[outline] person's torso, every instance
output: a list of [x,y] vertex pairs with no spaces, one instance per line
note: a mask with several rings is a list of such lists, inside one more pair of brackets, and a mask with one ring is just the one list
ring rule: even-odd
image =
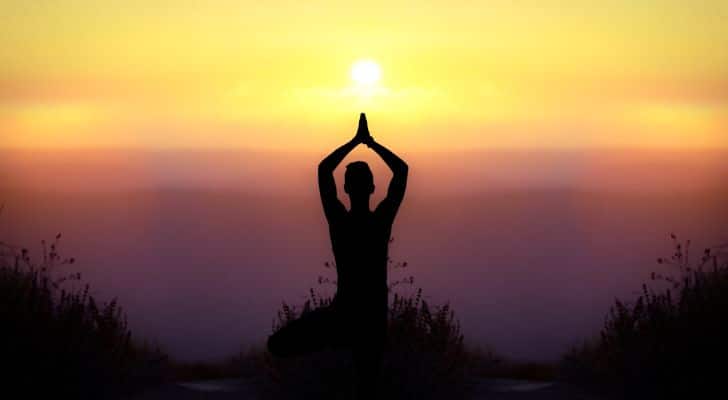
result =
[[387,291],[387,276],[388,248],[391,232],[391,225],[384,222],[373,213],[358,214],[346,213],[345,217],[333,224],[329,228],[337,272],[337,299],[341,302],[352,305],[386,301]]

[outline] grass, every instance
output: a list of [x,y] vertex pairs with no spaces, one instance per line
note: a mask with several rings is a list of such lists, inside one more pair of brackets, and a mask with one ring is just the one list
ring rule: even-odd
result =
[[[424,299],[422,290],[405,290],[414,287],[414,277],[407,273],[409,265],[405,262],[389,262],[390,275],[395,275],[389,285],[390,293],[388,339],[380,385],[382,399],[469,399],[475,382],[483,378],[502,378],[541,381],[550,381],[556,377],[557,368],[554,364],[511,362],[499,356],[493,351],[467,347],[455,313],[449,304],[433,305]],[[343,350],[329,349],[304,356],[287,359],[273,358],[264,348],[242,353],[221,363],[202,363],[174,364],[175,376],[182,380],[225,379],[242,377],[257,388],[262,399],[351,399],[353,369],[350,352]],[[336,285],[335,279],[318,276],[319,290],[310,289],[308,297],[299,306],[283,302],[273,322],[272,331],[276,331],[306,313],[331,304],[332,298],[324,287]],[[333,271],[335,265],[325,262],[326,269]]]
[[[167,380],[180,381],[244,377],[254,381],[266,398],[307,398],[350,398],[351,364],[349,354],[339,351],[328,351],[293,360],[273,360],[263,349],[234,356],[221,363],[183,363],[171,361],[157,348],[135,342],[123,311],[116,300],[101,303],[92,295],[89,285],[83,284],[80,273],[69,272],[76,260],[60,256],[59,250],[61,238],[59,233],[51,243],[42,242],[43,252],[37,261],[28,250],[0,242],[0,319],[3,327],[0,331],[0,352],[4,369],[5,390],[32,398],[51,397],[86,399],[115,399]],[[422,290],[407,295],[393,294],[389,310],[390,349],[386,355],[381,384],[389,399],[464,398],[467,391],[466,373],[469,357],[464,347],[462,333],[454,312],[448,304],[433,306],[423,299]],[[306,312],[330,304],[331,298],[312,291],[309,298],[300,309],[284,304],[278,317],[278,327]],[[391,289],[413,284],[415,278],[406,276],[391,283]],[[407,268],[407,263],[390,263],[390,269],[399,271]],[[335,281],[321,278],[319,283],[334,285]]]
[[0,331],[0,350],[5,392],[22,394],[24,398],[54,397],[84,399],[100,399],[117,398],[161,379],[160,367],[165,357],[159,350],[146,345],[135,345],[124,314],[116,299],[102,304],[92,296],[88,284],[75,289],[69,288],[68,281],[81,281],[81,274],[63,271],[76,261],[72,258],[63,258],[59,253],[60,234],[50,243],[42,242],[43,250],[40,261],[32,259],[28,250],[0,242],[0,320],[2,324]]
[[[656,260],[663,270],[653,273],[634,301],[615,300],[599,336],[570,351],[559,365],[508,362],[491,351],[467,348],[456,314],[449,304],[434,305],[424,299],[421,290],[401,290],[405,286],[414,287],[414,278],[406,273],[407,263],[390,263],[390,270],[403,276],[390,282],[388,341],[380,384],[382,399],[466,399],[471,393],[473,381],[482,378],[504,378],[543,381],[559,379],[618,398],[703,398],[723,392],[723,364],[728,358],[728,246],[706,249],[691,257],[691,241],[682,242],[672,235],[674,252],[668,257]],[[166,380],[180,381],[244,377],[258,389],[263,399],[347,399],[351,397],[352,365],[348,351],[332,349],[292,359],[275,359],[261,349],[240,354],[222,363],[173,363],[157,348],[134,341],[123,311],[115,299],[101,304],[81,281],[81,275],[68,270],[76,261],[59,255],[60,233],[49,243],[42,242],[42,254],[36,261],[28,250],[0,242],[0,350],[5,392],[22,393],[24,398],[54,397],[85,399],[115,399]],[[330,305],[332,298],[313,289],[300,307],[283,303],[272,326],[274,331],[309,311]],[[320,276],[319,285],[336,285],[335,280]]]
[[622,398],[709,398],[704,396],[726,392],[723,386],[724,364],[728,358],[728,259],[725,246],[704,250],[696,260],[690,257],[690,241],[681,242],[672,234],[674,252],[670,257],[657,259],[659,265],[669,267],[671,271],[652,273],[650,282],[642,285],[642,293],[631,303],[617,300],[609,312],[599,338],[576,348],[563,359],[563,375],[573,382],[599,390],[611,392]]
[[[382,379],[379,383],[382,398],[403,399],[464,398],[467,392],[466,375],[467,356],[463,343],[463,336],[454,313],[447,304],[433,307],[423,300],[419,289],[413,296],[394,295],[389,310],[388,344],[383,363]],[[276,359],[268,355],[263,359],[271,382],[276,382],[275,387],[268,385],[266,393],[267,397],[292,398],[346,399],[351,398],[352,367],[349,353],[345,350],[331,350],[289,359]],[[284,305],[280,314],[278,327],[284,326],[289,321],[298,317],[299,313],[292,307]],[[328,303],[331,299],[322,299],[312,296],[301,309],[301,314]]]
[[[466,398],[469,392],[467,368],[469,359],[464,344],[464,338],[454,311],[449,304],[433,305],[423,298],[421,289],[404,294],[396,293],[395,289],[414,284],[413,276],[405,276],[390,281],[390,297],[388,321],[388,344],[385,351],[379,388],[382,399],[413,399]],[[277,359],[264,352],[260,360],[268,375],[262,381],[261,389],[265,398],[302,399],[350,399],[352,391],[352,367],[350,351],[331,349],[309,355],[287,359]],[[283,303],[272,329],[276,331],[301,315],[331,303],[333,297],[319,294],[312,288],[308,299],[299,307]],[[390,261],[389,270],[405,275],[408,263],[395,263]],[[335,280],[321,276],[318,284],[335,285]],[[325,263],[326,268],[333,269],[333,264]]]

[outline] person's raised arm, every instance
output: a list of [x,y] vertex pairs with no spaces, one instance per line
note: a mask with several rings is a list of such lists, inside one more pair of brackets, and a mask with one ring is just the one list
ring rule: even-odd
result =
[[359,128],[354,138],[336,149],[319,163],[318,170],[318,179],[320,195],[327,220],[331,221],[341,213],[345,211],[343,204],[338,200],[336,192],[336,186],[333,173],[336,168],[351,151],[359,144],[363,142],[365,131],[362,130],[362,119],[364,118],[363,113],[360,117]]
[[368,129],[364,140],[366,145],[380,156],[393,173],[393,177],[389,185],[387,195],[377,208],[377,212],[385,214],[393,220],[405,194],[408,174],[408,166],[406,162],[382,145],[376,142],[368,133]]

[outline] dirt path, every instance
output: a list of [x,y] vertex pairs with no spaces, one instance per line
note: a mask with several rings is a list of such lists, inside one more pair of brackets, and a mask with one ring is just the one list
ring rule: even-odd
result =
[[197,400],[201,399],[222,400],[230,399],[243,400],[258,400],[252,387],[243,380],[231,380],[198,381],[196,382],[184,382],[168,384],[148,390],[140,395],[133,398],[133,400]]
[[[600,400],[595,397],[585,395],[579,391],[559,383],[549,382],[537,382],[513,380],[482,380],[476,383],[476,388],[473,400]],[[232,399],[241,400],[264,400],[257,397],[251,385],[242,380],[216,380],[212,381],[183,382],[170,384],[149,390],[132,400],[197,400],[201,399],[220,400]]]
[[473,400],[568,400],[600,400],[600,398],[585,394],[581,391],[557,382],[538,382],[517,380],[497,379],[484,379],[477,383],[475,393]]

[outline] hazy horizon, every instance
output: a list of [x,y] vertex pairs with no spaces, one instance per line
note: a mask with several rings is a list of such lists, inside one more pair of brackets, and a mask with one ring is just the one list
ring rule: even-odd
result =
[[[665,151],[573,150],[567,151],[503,150],[423,154],[404,150],[411,167],[411,182],[393,232],[392,258],[408,262],[416,283],[434,303],[451,301],[462,323],[468,344],[490,346],[505,356],[521,359],[555,359],[569,347],[597,332],[614,297],[631,297],[653,270],[663,269],[654,260],[671,252],[668,234],[672,231],[701,248],[727,242],[728,160],[724,151]],[[63,232],[62,252],[79,260],[74,267],[104,300],[118,295],[137,337],[156,340],[176,357],[187,359],[219,359],[265,339],[280,301],[300,302],[321,275],[332,276],[322,265],[331,259],[328,237],[315,183],[315,166],[322,153],[225,151],[75,150],[44,152],[6,149],[0,152],[0,203],[4,204],[0,225],[2,240],[30,248],[39,257],[39,241]],[[380,199],[389,176],[380,163],[374,163],[377,189],[373,201]],[[346,159],[370,158],[363,151]]]

